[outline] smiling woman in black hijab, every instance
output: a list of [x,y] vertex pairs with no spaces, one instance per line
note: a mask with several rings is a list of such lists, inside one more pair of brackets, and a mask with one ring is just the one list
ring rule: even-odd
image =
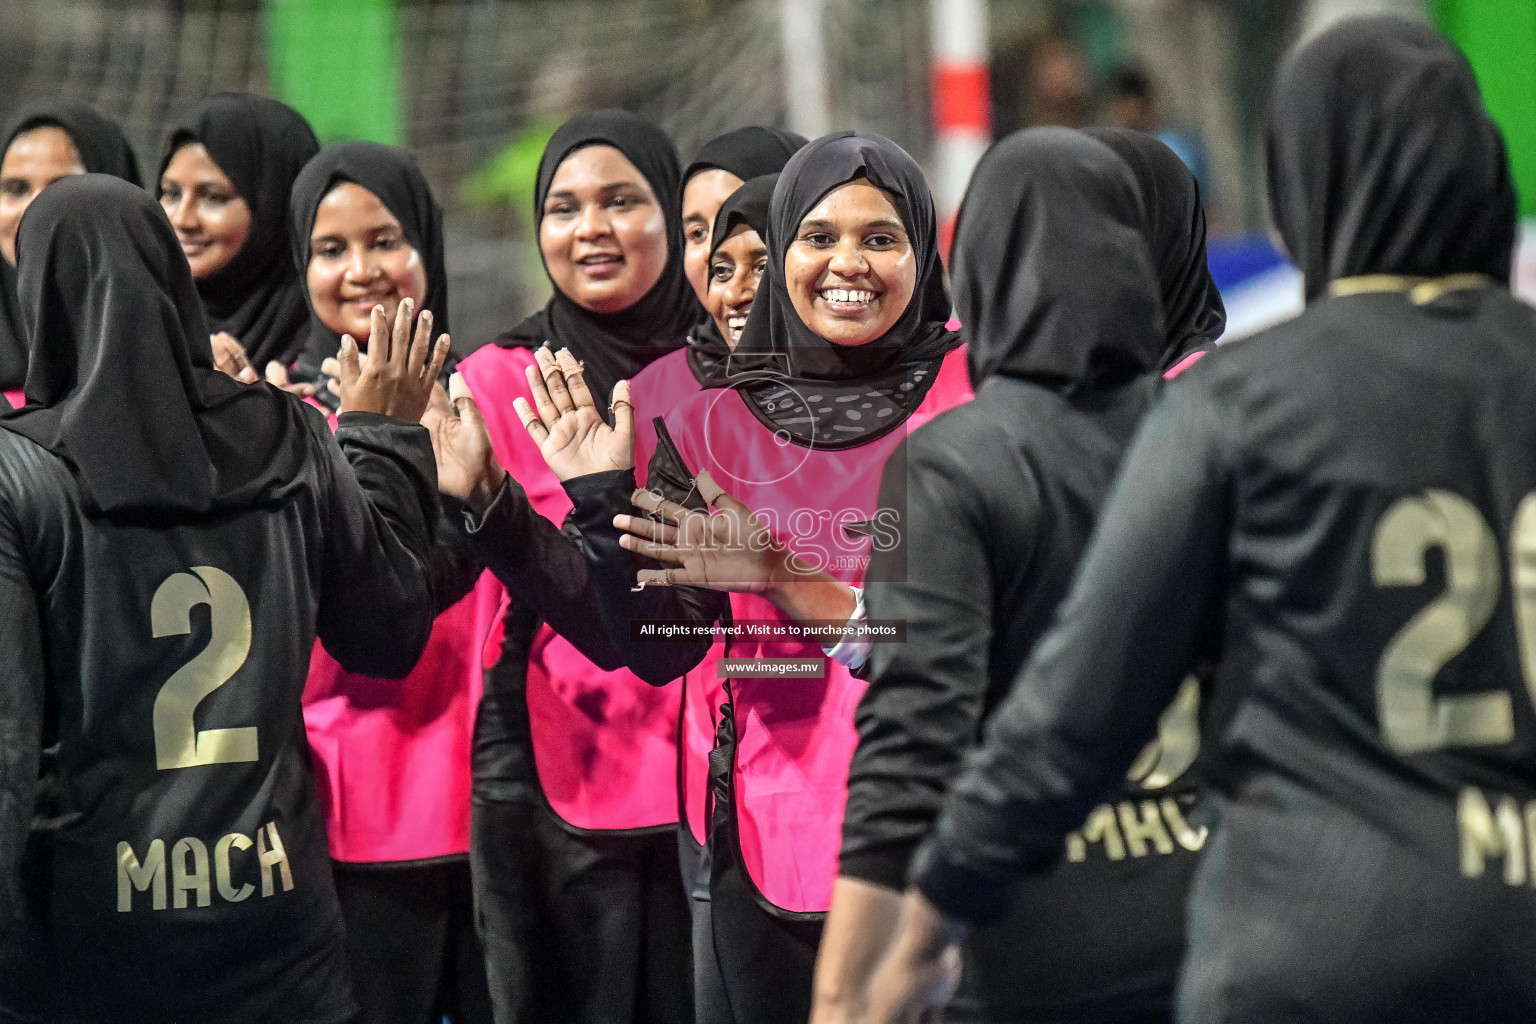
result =
[[[296,273],[289,242],[289,197],[295,178],[320,147],[304,117],[276,100],[247,94],[225,93],[207,99],[185,114],[172,130],[163,153],[157,177],[159,195],[188,256],[213,331],[228,333],[242,346],[251,366],[263,369],[270,360],[288,364],[304,346],[308,316],[301,283]],[[226,221],[235,220],[235,244],[230,245],[221,229]],[[229,215],[236,203],[244,206],[237,218]]]
[[791,156],[807,144],[807,140],[791,132],[760,126],[746,126],[723,134],[704,144],[682,175],[682,212],[685,249],[685,272],[700,301],[705,301],[707,293],[707,269],[711,248],[712,226],[723,203],[748,180],[780,172]]
[[1084,132],[1116,152],[1130,167],[1137,178],[1146,208],[1147,239],[1161,287],[1164,323],[1169,345],[1163,358],[1162,371],[1189,364],[1190,355],[1213,347],[1226,325],[1225,307],[1207,265],[1205,216],[1195,176],[1173,151],[1152,135],[1118,127],[1092,127]]
[[[904,151],[879,135],[849,132],[825,136],[799,152],[784,169],[770,205],[768,232],[769,256],[754,314],[730,358],[726,384],[738,385],[749,408],[766,426],[822,451],[864,445],[899,426],[922,401],[936,379],[938,363],[962,341],[945,327],[951,313],[937,243],[936,219],[932,198],[920,169]],[[887,194],[896,208],[917,262],[915,285],[907,303],[879,336],[852,344],[829,340],[802,317],[813,310],[823,328],[837,324],[846,314],[828,310],[822,284],[800,282],[792,299],[786,259],[794,242],[817,248],[823,244],[806,236],[802,222],[832,190],[861,178]],[[855,393],[874,400],[873,411],[853,410],[845,401]],[[827,401],[807,402],[808,395],[822,395]],[[882,294],[873,303],[890,303]]]
[[[1536,905],[1521,817],[1536,783],[1530,570],[1536,520],[1536,314],[1505,287],[1516,214],[1501,140],[1466,58],[1429,26],[1381,16],[1342,22],[1302,46],[1281,65],[1269,112],[1270,203],[1284,243],[1305,275],[1309,302],[1299,317],[1201,362],[1167,386],[1137,432],[1065,599],[943,801],[929,839],[913,858],[901,932],[876,978],[872,1021],[926,1016],[951,938],[1006,912],[1011,898],[1054,874],[1084,813],[1114,793],[1192,669],[1218,658],[1203,735],[1212,754],[1202,780],[1218,806],[1189,896],[1187,965],[1176,996],[1179,1020],[1344,1023],[1379,1021],[1509,1024],[1536,1019]],[[1122,840],[1150,821],[1123,816]]]
[[[687,909],[678,882],[675,767],[679,686],[653,687],[622,668],[598,666],[565,633],[557,635],[538,603],[558,603],[559,594],[547,591],[531,596],[541,619],[514,599],[503,617],[505,641],[488,673],[478,722],[472,855],[493,997],[501,1015],[594,1024],[691,1019]],[[666,412],[671,387],[698,390],[681,351],[688,331],[704,314],[683,275],[677,153],[657,126],[622,110],[577,115],[554,133],[540,161],[535,212],[541,255],[554,290],[546,307],[464,360],[460,368],[482,411],[494,454],[520,487],[500,507],[515,504],[546,528],[566,523],[572,502],[519,419],[515,403],[531,399],[530,377],[539,379],[535,351],[547,342],[583,361],[585,382],[606,411],[616,383],[638,373],[630,392],[633,408]],[[525,531],[511,542],[522,552],[536,549]]]
[[[495,340],[502,347],[536,348],[548,342],[553,349],[568,348],[585,366],[588,384],[605,400],[618,380],[629,378],[651,362],[684,345],[688,330],[703,315],[682,271],[682,231],[678,205],[679,175],[675,146],[661,130],[638,116],[617,109],[579,115],[562,125],[548,143],[540,163],[535,196],[535,221],[541,233],[541,253],[547,272],[551,272],[551,256],[542,242],[546,218],[567,216],[562,211],[550,211],[549,197],[557,173],[570,155],[589,147],[612,147],[639,172],[663,218],[665,245],[664,260],[652,286],[631,300],[626,294],[617,308],[597,308],[581,295],[568,295],[557,282],[547,306]],[[618,266],[642,274],[651,269],[637,250],[620,254]],[[579,265],[571,279],[579,285],[591,277],[580,268],[595,257],[567,253],[558,260]],[[626,283],[621,269],[618,283]]]
[[[595,440],[575,455],[551,441],[545,448],[577,504],[572,518],[595,544],[617,524],[625,548],[673,566],[642,571],[641,579],[680,586],[649,587],[638,596],[600,584],[613,620],[682,619],[703,626],[686,642],[629,645],[630,667],[657,686],[685,676],[681,763],[685,858],[694,914],[695,994],[700,1019],[729,1024],[805,1021],[810,1009],[814,956],[833,883],[848,760],[854,745],[852,711],[863,686],[849,670],[863,657],[858,644],[825,646],[802,628],[837,626],[857,617],[870,540],[901,512],[875,508],[880,469],[905,429],[969,397],[959,337],[950,333],[933,205],[920,169],[908,154],[880,136],[845,133],[814,141],[790,160],[775,187],[769,210],[766,266],[742,341],[729,360],[728,390],[707,390],[686,400],[665,417],[668,434],[651,464],[651,485],[678,502],[708,499],[720,514],[696,520],[725,530],[707,539],[631,516],[611,516],[612,491],[633,487],[625,463],[625,434],[590,427]],[[727,615],[768,624],[766,630],[731,640],[731,658],[815,658],[816,671],[787,688],[780,679],[722,678],[724,647],[713,644],[707,625]],[[640,491],[636,503],[682,524],[683,509]],[[524,413],[535,438],[571,427]],[[699,602],[694,586],[730,592],[728,605],[714,594]],[[711,478],[731,483],[728,497]]]
[[15,405],[22,404],[19,392],[26,373],[27,340],[22,332],[16,297],[15,238],[20,219],[30,202],[51,182],[68,174],[105,173],[139,185],[139,171],[133,152],[118,126],[82,101],[67,97],[52,97],[27,102],[11,116],[2,132],[0,166],[0,281],[0,388]]
[[[942,798],[1063,596],[1135,428],[1158,392],[1157,369],[1177,340],[1163,331],[1147,207],[1137,177],[1117,153],[1079,131],[1044,127],[1009,136],[982,158],[961,206],[953,251],[953,285],[978,388],[974,401],[942,415],[907,438],[902,457],[889,460],[881,487],[890,502],[903,495],[908,513],[899,545],[874,555],[867,600],[871,618],[907,622],[906,642],[872,647],[869,691],[858,710],[859,747],[852,762],[837,891],[818,968],[823,1013],[860,1006],[869,973],[892,932],[912,855],[934,825]],[[1198,845],[1184,820],[1194,793],[1175,756],[1190,746],[1169,744],[1174,753],[1126,785],[1122,799],[1174,798],[1173,812],[1157,807],[1155,828],[1176,839],[1141,858],[1110,859],[1099,842],[1032,888],[1006,925],[976,937],[964,956],[965,974],[951,1013],[968,1023],[1168,1019],[1183,946],[1182,911]],[[1193,706],[1178,720],[1181,740],[1193,735]],[[1130,905],[1137,909],[1107,932],[1102,922]]]
[[[294,371],[297,380],[317,380],[325,362],[338,354],[343,332],[364,345],[368,308],[381,303],[391,317],[402,299],[410,297],[418,309],[432,312],[435,332],[448,333],[448,281],[444,259],[442,213],[414,157],[402,150],[370,141],[328,145],[306,164],[293,184],[289,202],[291,256],[311,312],[307,339]],[[357,225],[356,237],[334,234],[325,238],[317,249],[314,233],[321,204],[334,198],[361,202],[358,212],[373,216]],[[364,194],[336,195],[340,185],[357,185]],[[364,252],[363,260],[355,262],[343,259],[352,248]],[[334,399],[323,386],[316,394],[323,403],[332,404]]]
[[[426,338],[347,377],[336,441],[317,412],[267,386],[240,384],[213,369],[207,323],[177,238],[154,199],[138,187],[104,175],[78,175],[46,188],[22,220],[18,245],[22,311],[33,343],[27,406],[0,419],[0,618],[7,641],[0,680],[0,983],[0,1013],[9,1019],[239,1022],[254,1019],[330,1024],[354,1014],[340,921],[298,701],[316,634],[352,668],[393,676],[409,669],[426,643],[435,598],[425,570],[437,515],[429,441],[419,424],[431,381]],[[166,878],[184,880],[168,900]],[[40,964],[13,970],[16,955]],[[31,988],[45,1005],[25,1006]]]

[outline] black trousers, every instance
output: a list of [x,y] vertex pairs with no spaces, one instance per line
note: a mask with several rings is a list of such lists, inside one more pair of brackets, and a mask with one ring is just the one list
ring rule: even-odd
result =
[[497,1024],[689,1024],[694,1020],[688,910],[679,885],[680,870],[673,829],[637,833],[577,832],[567,827],[543,803],[483,802],[474,805],[471,843],[477,910]]
[[347,949],[355,996],[362,1010],[355,1024],[440,1024],[445,1017],[455,1024],[490,1024],[492,1019],[484,957],[474,926],[470,866],[465,858],[417,865],[381,867],[334,864],[335,885],[347,931]]
[[821,918],[789,918],[772,912],[760,902],[738,853],[732,829],[718,829],[712,853],[696,843],[686,824],[679,827],[679,847],[693,920],[695,996],[700,1024],[804,1024],[810,1015],[816,954],[823,929]]

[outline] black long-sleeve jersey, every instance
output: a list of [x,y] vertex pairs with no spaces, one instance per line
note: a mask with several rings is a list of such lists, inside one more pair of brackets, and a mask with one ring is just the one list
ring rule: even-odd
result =
[[[270,504],[226,517],[183,522],[109,520],[84,516],[75,481],[57,458],[15,434],[0,432],[0,909],[0,1013],[64,1022],[339,1022],[354,1013],[322,819],[318,813],[300,703],[314,637],[351,671],[394,677],[408,673],[427,642],[435,610],[427,563],[438,509],[432,455],[424,429],[367,414],[343,415],[335,440],[317,413],[309,417],[312,452],[300,477]],[[57,742],[38,801],[39,748]]]
[[[1071,398],[1031,383],[996,377],[985,382],[974,399],[915,431],[885,466],[881,506],[906,508],[900,544],[873,554],[866,600],[870,618],[906,622],[905,643],[875,643],[869,662],[870,687],[857,712],[860,743],[851,765],[840,874],[900,889],[917,846],[930,834],[954,779],[1064,596],[1136,426],[1156,395],[1153,380]],[[1194,683],[1165,718],[1164,734],[1118,791],[1107,795],[1068,840],[1068,856],[1049,873],[1029,880],[1007,919],[976,934],[966,948],[966,972],[947,1017],[956,1021],[1102,1019],[1167,1010],[1183,952],[1184,904],[1204,833],[1196,816],[1192,766],[1198,747],[1198,688]]]
[[1055,628],[1042,639],[1011,696],[992,718],[985,747],[953,789],[932,843],[916,857],[913,880],[949,914],[979,919],[1007,894],[1010,875],[1048,868],[1085,810],[1121,778],[1149,727],[1212,641],[1220,660],[1207,734],[1207,768],[1221,807],[1191,895],[1188,956],[1179,999],[1181,1021],[1496,1022],[1536,1019],[1536,890],[1532,890],[1536,787],[1536,313],[1498,287],[1451,292],[1421,305],[1405,292],[1319,299],[1298,320],[1208,358],[1173,383],[1141,427]]

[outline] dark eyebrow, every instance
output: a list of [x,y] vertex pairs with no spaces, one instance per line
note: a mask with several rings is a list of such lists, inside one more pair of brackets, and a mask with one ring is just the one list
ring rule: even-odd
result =
[[898,230],[904,233],[906,229],[904,224],[897,220],[884,219],[864,225],[866,229]]
[[835,227],[830,221],[818,219],[819,220],[806,220],[801,222],[800,229],[802,231],[809,229],[818,229],[827,230]]

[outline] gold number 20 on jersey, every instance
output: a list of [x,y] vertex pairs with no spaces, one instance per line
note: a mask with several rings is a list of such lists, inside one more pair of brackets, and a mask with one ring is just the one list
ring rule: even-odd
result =
[[[1388,744],[1400,753],[1417,753],[1452,747],[1495,745],[1512,741],[1515,734],[1512,694],[1502,690],[1435,698],[1432,683],[1441,669],[1470,644],[1488,622],[1497,606],[1501,581],[1497,539],[1477,508],[1454,492],[1434,489],[1396,501],[1379,520],[1372,544],[1372,576],[1376,586],[1420,586],[1426,581],[1424,555],[1433,546],[1444,551],[1446,591],[1420,611],[1391,639],[1377,666],[1376,691],[1381,729]],[[1522,668],[1528,692],[1536,702],[1536,496],[1524,498],[1515,517],[1510,544],[1516,622]]]
[[194,566],[190,573],[171,574],[156,590],[151,603],[152,635],[157,638],[191,633],[190,611],[201,603],[210,606],[212,634],[207,647],[171,675],[155,697],[152,718],[157,768],[164,770],[194,766],[257,761],[258,740],[256,727],[197,730],[194,720],[195,708],[208,696],[227,682],[246,661],[251,647],[252,627],[249,603],[240,585],[224,571],[210,566]]

